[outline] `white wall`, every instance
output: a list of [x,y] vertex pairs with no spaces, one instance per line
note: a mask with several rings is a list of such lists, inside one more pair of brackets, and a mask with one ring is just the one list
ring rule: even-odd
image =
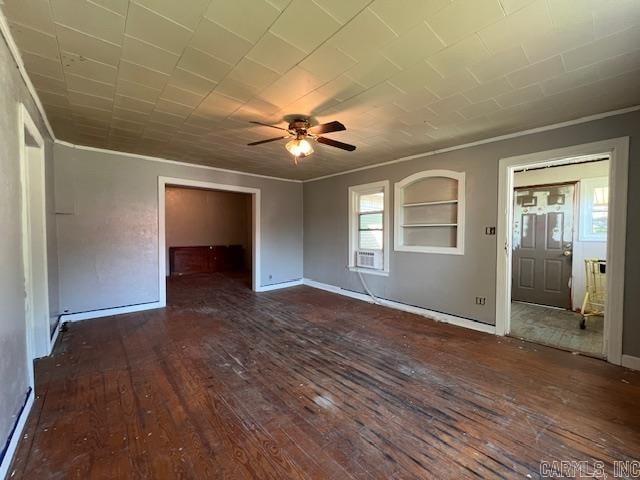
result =
[[247,204],[251,205],[251,196],[247,194],[178,187],[167,187],[165,201],[166,218],[165,222],[167,255],[167,276],[169,267],[168,251],[170,247],[183,246],[230,245],[243,245],[245,265],[251,265],[251,208],[247,209]]
[[58,217],[58,236],[60,272],[60,307],[73,313],[159,301],[158,228],[158,176],[164,176],[261,189],[261,251],[259,284],[263,286],[302,278],[302,184],[298,183],[168,162],[156,161],[124,154],[75,148],[56,143],[54,154],[56,173],[56,208],[61,213]]
[[572,182],[578,182],[576,186],[576,214],[574,220],[572,271],[572,306],[574,310],[580,309],[586,290],[586,278],[584,260],[588,258],[606,259],[606,242],[592,241],[581,241],[579,235],[579,222],[581,211],[583,207],[583,200],[580,196],[580,181],[588,178],[609,177],[609,160],[588,163],[569,165],[519,172],[514,175],[514,186],[519,187],[541,185],[553,183]]

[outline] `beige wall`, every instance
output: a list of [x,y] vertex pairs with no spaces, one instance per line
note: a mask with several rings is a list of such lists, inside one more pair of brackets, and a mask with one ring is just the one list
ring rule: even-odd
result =
[[581,308],[586,290],[586,277],[584,260],[588,258],[606,259],[606,242],[592,241],[581,241],[579,234],[579,222],[582,205],[580,194],[580,181],[588,178],[609,177],[609,160],[602,161],[517,172],[514,176],[514,186],[518,187],[567,182],[578,182],[576,186],[576,205],[574,223],[572,269],[572,306],[574,310]]
[[[247,194],[178,187],[166,187],[165,209],[166,215],[165,221],[167,256],[169,247],[182,246],[225,245],[242,245],[245,253],[245,266],[251,267],[251,196]],[[170,262],[167,257],[167,270]]]

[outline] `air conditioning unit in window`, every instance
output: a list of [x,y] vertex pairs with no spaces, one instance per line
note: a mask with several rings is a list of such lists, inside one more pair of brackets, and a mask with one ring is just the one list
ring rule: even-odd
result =
[[356,250],[356,265],[357,267],[374,269],[381,270],[383,269],[383,254],[382,250]]

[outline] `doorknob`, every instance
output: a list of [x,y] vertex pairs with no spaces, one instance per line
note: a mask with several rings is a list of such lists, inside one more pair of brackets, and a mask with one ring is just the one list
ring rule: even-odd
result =
[[572,255],[572,251],[570,250],[566,250],[562,252],[565,257],[568,257]]

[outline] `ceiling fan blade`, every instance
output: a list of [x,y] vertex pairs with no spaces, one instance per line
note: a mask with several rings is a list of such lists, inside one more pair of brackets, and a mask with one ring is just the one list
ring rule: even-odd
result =
[[267,143],[279,140],[284,139],[289,137],[289,135],[286,136],[278,137],[265,140],[249,143],[246,145],[252,146]]
[[322,134],[346,130],[346,127],[341,123],[337,121],[333,121],[328,123],[318,125],[313,127],[308,130],[314,134]]
[[253,121],[249,122],[258,125],[269,127],[281,130],[288,131],[288,129],[272,125],[271,125],[256,121]]
[[341,142],[325,137],[318,137],[316,140],[320,143],[338,148],[349,151],[352,151],[356,150],[356,146]]

